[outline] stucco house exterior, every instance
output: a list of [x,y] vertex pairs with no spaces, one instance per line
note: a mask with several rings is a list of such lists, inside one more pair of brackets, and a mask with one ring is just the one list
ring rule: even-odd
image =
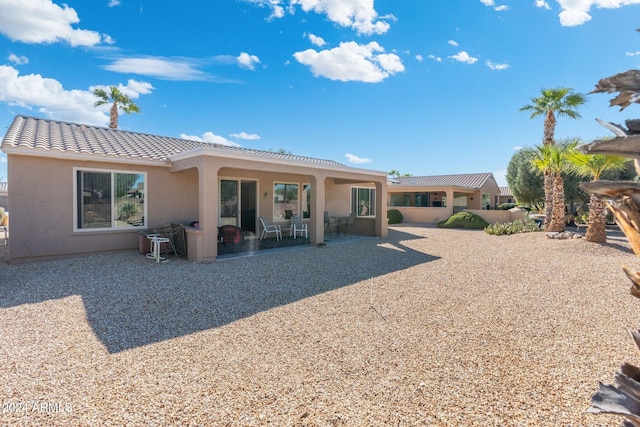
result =
[[461,174],[428,176],[397,177],[389,180],[387,190],[388,207],[399,210],[403,215],[403,222],[430,223],[435,223],[446,219],[454,213],[464,210],[477,213],[490,223],[511,221],[522,216],[521,212],[513,212],[496,210],[501,203],[501,189],[498,185],[492,173]]
[[140,231],[171,223],[189,224],[198,223],[198,227],[185,227],[189,259],[193,261],[211,261],[217,258],[218,227],[227,224],[239,225],[247,234],[260,235],[259,215],[269,223],[286,225],[285,209],[301,216],[308,225],[311,244],[324,243],[324,210],[335,216],[346,216],[364,203],[368,210],[357,218],[356,225],[360,234],[387,237],[386,205],[387,173],[350,167],[334,161],[235,147],[17,115],[5,135],[0,147],[7,155],[11,205],[11,241],[9,253],[12,263],[66,257],[97,252],[138,248]]

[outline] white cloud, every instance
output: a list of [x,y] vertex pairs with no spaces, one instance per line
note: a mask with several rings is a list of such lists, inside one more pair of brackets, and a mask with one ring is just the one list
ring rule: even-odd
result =
[[547,2],[548,1],[542,0],[535,0],[535,5],[536,7],[548,10],[552,9],[551,8]]
[[245,52],[243,52],[236,58],[238,63],[241,68],[245,68],[250,70],[254,70],[255,69],[255,65],[260,63],[260,59],[255,55],[251,55]]
[[[38,74],[32,74],[20,76],[18,70],[10,66],[0,65],[0,101],[30,110],[36,110],[51,119],[82,123],[100,126],[106,126],[109,122],[108,108],[101,109],[93,107],[96,100],[93,90],[99,86],[92,87],[87,90],[65,90],[58,80],[45,78]],[[119,85],[120,90],[132,98],[138,98],[140,94],[150,93],[153,87],[147,83],[130,80],[126,86]]]
[[184,133],[180,134],[180,138],[188,140],[211,143],[212,144],[217,144],[231,146],[239,147],[241,145],[237,143],[229,140],[221,136],[216,135],[212,132],[205,132],[202,136],[188,135]]
[[66,42],[73,46],[94,46],[105,42],[104,36],[95,31],[72,28],[72,25],[77,24],[80,20],[75,10],[63,3],[61,7],[50,0],[0,0],[0,10],[4,11],[0,16],[0,32],[12,40],[30,44]]
[[374,42],[363,45],[353,42],[342,42],[339,47],[318,52],[312,49],[294,53],[294,58],[299,62],[309,67],[316,77],[325,77],[332,80],[347,81],[357,81],[373,83],[379,82],[392,75],[405,69],[399,57],[394,54],[383,54],[384,50],[378,43]]
[[324,39],[323,38],[310,33],[309,32],[308,37],[309,39],[312,44],[317,46],[320,47],[324,46],[326,43]]
[[508,6],[504,5],[502,5],[496,6],[494,0],[480,0],[482,4],[488,7],[492,7],[497,11],[504,11],[509,9]]
[[452,46],[457,47],[459,46],[459,43],[453,40],[449,40],[447,43]]
[[472,57],[465,51],[462,51],[457,54],[452,56],[448,57],[457,61],[469,64],[473,64],[478,61],[478,58]]
[[429,54],[431,55],[428,55],[428,59],[429,58],[437,62],[441,62],[442,60],[442,58],[434,55],[433,54]]
[[513,147],[513,151],[518,151],[522,149],[523,147],[518,145]]
[[237,139],[250,140],[258,140],[262,138],[259,135],[255,134],[250,134],[243,132],[238,133],[230,134],[230,136]]
[[486,61],[486,64],[490,69],[495,70],[504,70],[510,68],[510,65],[506,63],[500,63],[502,64],[496,63],[494,63],[490,61]]
[[423,62],[424,59],[422,55],[418,54],[416,55],[415,56],[416,60],[419,62]]
[[11,52],[7,59],[11,62],[16,64],[17,65],[21,65],[28,64],[29,60],[27,57],[23,56],[18,57],[18,56],[12,53]]
[[591,20],[591,15],[589,14],[591,7],[613,9],[629,5],[640,4],[640,0],[557,0],[562,10],[559,15],[561,26],[576,26],[581,25]]
[[113,7],[118,6],[122,3],[118,0],[110,0],[108,4],[108,7]]
[[345,156],[348,160],[349,163],[359,164],[363,164],[372,162],[372,160],[367,158],[362,158],[352,154],[346,152]]
[[380,17],[374,8],[374,0],[244,0],[259,6],[272,9],[271,19],[284,17],[285,9],[293,15],[298,5],[304,12],[313,12],[326,15],[331,21],[336,23],[341,26],[352,28],[360,34],[368,35],[377,34],[385,34],[391,26],[383,20],[397,20],[393,15],[387,15]]
[[626,52],[626,56],[635,56],[640,55],[640,51],[637,51],[633,52]]
[[186,81],[206,80],[209,75],[195,68],[197,64],[192,60],[184,58],[172,58],[144,56],[138,57],[124,57],[115,59],[112,63],[103,67],[105,70],[128,74],[135,74],[155,77],[160,79]]

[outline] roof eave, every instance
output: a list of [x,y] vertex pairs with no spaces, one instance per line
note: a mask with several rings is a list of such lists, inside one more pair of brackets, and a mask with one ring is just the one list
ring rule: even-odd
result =
[[102,155],[87,153],[79,153],[56,150],[50,150],[39,148],[32,148],[26,149],[18,147],[8,146],[3,146],[2,151],[6,154],[28,156],[53,158],[67,160],[74,160],[100,162],[109,163],[132,164],[154,166],[163,166],[168,167],[169,165],[166,161],[155,159],[143,159],[136,157],[125,157]]

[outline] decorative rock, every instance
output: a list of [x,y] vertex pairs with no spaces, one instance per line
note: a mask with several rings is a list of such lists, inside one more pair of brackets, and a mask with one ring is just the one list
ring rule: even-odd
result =
[[580,238],[584,237],[581,234],[568,231],[563,231],[565,232],[547,232],[546,234],[548,238],[555,239],[569,239]]

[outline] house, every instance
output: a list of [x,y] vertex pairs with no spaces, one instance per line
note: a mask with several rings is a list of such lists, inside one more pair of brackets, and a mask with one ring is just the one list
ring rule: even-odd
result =
[[140,232],[171,223],[192,224],[198,227],[185,226],[188,258],[193,261],[215,260],[217,256],[218,227],[227,224],[239,225],[247,235],[260,235],[259,216],[264,217],[268,223],[286,225],[285,210],[300,215],[308,225],[310,242],[315,245],[324,242],[324,210],[335,216],[346,216],[360,206],[367,205],[367,212],[360,211],[356,226],[360,234],[387,237],[386,204],[387,173],[350,167],[334,161],[188,140],[16,115],[0,146],[8,161],[8,180],[11,184],[11,242],[9,255],[12,263],[44,259],[61,258],[104,251],[138,248]]
[[499,204],[512,203],[516,203],[515,197],[514,197],[510,187],[506,186],[508,187],[500,186],[500,191]]
[[0,208],[2,208],[6,211],[8,211],[9,206],[8,197],[8,183],[6,182],[0,182]]
[[522,214],[497,210],[501,200],[502,192],[492,173],[473,173],[449,175],[400,177],[390,179],[387,188],[387,199],[389,208],[398,209],[403,215],[403,221],[407,222],[428,223],[435,223],[446,219],[454,213],[465,210],[478,214],[490,223],[511,221]]

